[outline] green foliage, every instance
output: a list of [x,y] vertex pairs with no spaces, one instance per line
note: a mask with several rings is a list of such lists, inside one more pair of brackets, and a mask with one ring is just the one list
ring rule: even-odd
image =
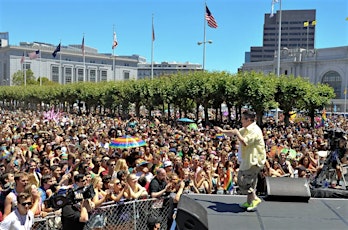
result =
[[198,116],[198,106],[203,106],[206,119],[208,115],[208,108],[220,109],[222,103],[226,103],[229,108],[233,106],[240,107],[247,106],[254,109],[261,119],[264,111],[277,106],[285,112],[285,119],[287,119],[288,113],[295,108],[305,110],[312,115],[316,109],[320,109],[327,104],[335,96],[332,88],[323,84],[314,85],[301,77],[285,76],[277,77],[273,74],[266,75],[254,72],[240,72],[233,75],[226,72],[219,72],[197,71],[183,74],[179,72],[170,76],[164,76],[159,78],[134,81],[89,83],[91,82],[62,85],[50,82],[47,78],[42,77],[42,86],[39,86],[40,78],[36,81],[31,70],[27,70],[27,87],[24,86],[24,75],[20,70],[13,75],[13,82],[15,86],[10,87],[6,86],[0,87],[0,100],[14,100],[27,103],[64,104],[71,105],[79,101],[85,101],[87,110],[100,106],[112,109],[121,108],[125,113],[131,105],[135,105],[136,115],[139,115],[140,107],[144,106],[150,111],[158,107],[173,106],[181,112],[187,113],[195,109]]
[[38,85],[39,83],[37,82],[31,69],[27,69],[26,72],[25,76],[22,70],[21,72],[20,70],[13,74],[12,79],[13,85],[18,85],[16,86],[25,85],[26,82],[26,85]]

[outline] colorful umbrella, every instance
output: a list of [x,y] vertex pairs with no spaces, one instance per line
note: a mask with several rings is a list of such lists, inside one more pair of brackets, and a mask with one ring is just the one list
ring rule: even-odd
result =
[[194,120],[187,118],[180,118],[176,121],[181,122],[194,123]]
[[145,146],[146,144],[146,142],[137,137],[133,137],[128,135],[120,137],[111,140],[111,142],[109,146],[112,148],[116,148],[125,149],[138,147]]
[[281,150],[281,153],[289,154],[288,155],[287,157],[291,159],[295,159],[297,154],[296,150],[292,149],[284,148]]
[[193,130],[198,130],[198,127],[196,123],[190,123],[189,126],[190,129]]
[[225,137],[223,133],[218,133],[217,135],[216,133],[216,138],[220,139],[224,139]]

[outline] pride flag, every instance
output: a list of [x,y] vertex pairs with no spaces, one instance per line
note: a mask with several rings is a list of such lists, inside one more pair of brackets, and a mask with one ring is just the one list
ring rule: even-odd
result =
[[233,177],[233,173],[231,169],[229,168],[226,173],[226,177],[224,179],[224,190],[227,191],[231,191],[233,188],[233,183],[232,179]]
[[321,126],[324,127],[325,120],[327,120],[325,107],[322,112],[322,115]]

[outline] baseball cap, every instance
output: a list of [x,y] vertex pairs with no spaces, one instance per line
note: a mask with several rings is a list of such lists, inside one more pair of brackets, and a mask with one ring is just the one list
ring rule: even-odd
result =
[[163,165],[164,167],[165,168],[171,166],[173,166],[173,163],[170,161],[165,161]]

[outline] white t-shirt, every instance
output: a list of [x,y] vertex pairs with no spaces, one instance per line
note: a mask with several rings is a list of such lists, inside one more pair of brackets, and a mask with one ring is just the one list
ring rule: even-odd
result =
[[27,215],[20,215],[17,209],[13,211],[0,223],[0,230],[30,230],[33,224],[34,219],[34,215],[32,211],[30,210],[29,209]]

